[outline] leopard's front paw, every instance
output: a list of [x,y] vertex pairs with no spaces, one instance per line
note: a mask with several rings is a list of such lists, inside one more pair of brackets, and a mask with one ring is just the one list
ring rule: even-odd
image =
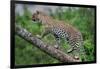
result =
[[41,39],[42,37],[40,35],[36,35],[37,38]]
[[55,45],[53,46],[57,49],[59,49],[61,48],[57,45]]

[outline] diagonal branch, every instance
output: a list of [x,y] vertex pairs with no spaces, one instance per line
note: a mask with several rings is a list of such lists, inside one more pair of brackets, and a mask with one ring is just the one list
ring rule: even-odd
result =
[[62,62],[80,62],[80,60],[76,60],[67,54],[66,54],[63,52],[59,50],[52,46],[46,44],[38,38],[35,36],[34,36],[29,32],[25,29],[17,25],[15,25],[15,30],[16,34],[30,43],[36,46],[37,47],[51,56],[57,59]]

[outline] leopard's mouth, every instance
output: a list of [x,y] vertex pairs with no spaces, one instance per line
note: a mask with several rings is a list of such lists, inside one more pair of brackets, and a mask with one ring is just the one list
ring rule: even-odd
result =
[[32,22],[37,24],[38,23],[39,23],[36,19],[32,19]]

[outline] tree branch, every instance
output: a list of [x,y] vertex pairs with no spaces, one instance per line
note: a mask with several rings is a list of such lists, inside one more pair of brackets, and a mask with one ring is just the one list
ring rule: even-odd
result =
[[37,47],[51,56],[57,59],[62,62],[80,62],[80,60],[76,60],[67,54],[66,54],[58,49],[57,49],[54,47],[46,44],[38,38],[35,36],[34,36],[29,32],[25,29],[20,27],[21,26],[15,25],[15,30],[16,34],[29,42]]

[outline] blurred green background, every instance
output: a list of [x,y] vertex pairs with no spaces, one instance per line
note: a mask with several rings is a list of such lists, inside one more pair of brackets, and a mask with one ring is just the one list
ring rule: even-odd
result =
[[[55,10],[55,13],[51,12],[53,11],[49,9],[49,13],[51,14],[48,14],[54,18],[54,19],[61,20],[65,21],[66,23],[68,22],[80,30],[83,36],[85,49],[86,55],[85,54],[86,60],[87,61],[94,61],[95,57],[94,55],[95,51],[94,49],[95,47],[95,42],[94,44],[95,38],[94,36],[95,32],[95,14],[94,14],[95,12],[93,8],[84,8],[80,7],[80,8],[69,7],[63,11],[62,12],[63,8],[61,7],[60,7]],[[34,46],[23,39],[16,35],[15,36],[15,64],[17,65],[21,65],[38,64],[47,64],[60,63],[59,61],[53,58],[44,52]],[[16,14],[15,19],[16,23],[26,29],[34,35],[39,35],[41,34],[43,29],[41,24],[32,22],[31,17],[32,19],[32,14],[28,9],[27,7],[24,7],[24,14],[22,15]],[[44,37],[42,40],[46,43],[53,45],[55,44],[55,40],[53,36],[51,35],[47,35],[49,36]],[[63,52],[67,52],[67,46],[66,41],[65,43],[63,39],[61,45],[61,48],[65,51]]]

